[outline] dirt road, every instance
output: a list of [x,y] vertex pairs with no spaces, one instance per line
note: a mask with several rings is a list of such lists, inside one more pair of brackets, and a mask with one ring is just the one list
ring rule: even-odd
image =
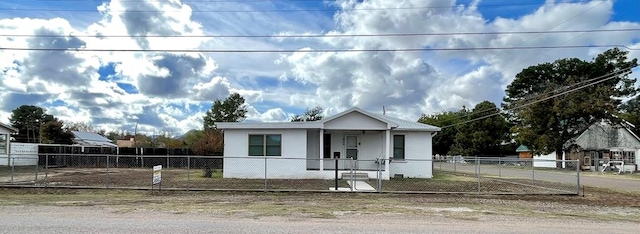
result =
[[[36,206],[2,206],[0,210],[0,230],[5,233],[604,233],[637,233],[637,223],[614,221],[610,222],[589,220],[577,218],[566,219],[538,218],[528,218],[527,216],[485,215],[478,219],[451,218],[434,215],[425,216],[389,214],[354,214],[332,219],[285,217],[263,217],[257,218],[225,217],[209,214],[180,214],[143,210],[123,213],[119,211],[105,208]],[[464,209],[451,209],[451,212],[468,212]],[[588,226],[588,229],[578,228]]]
[[[553,182],[557,182],[567,184],[577,184],[577,173],[571,172],[565,172],[542,170],[539,169],[534,171],[527,169],[505,167],[501,167],[497,165],[480,165],[480,174],[517,178],[541,180]],[[613,176],[607,177],[589,174],[592,172],[582,172],[580,175],[580,186],[586,186],[613,189],[623,191],[636,192],[640,192],[640,180]],[[442,165],[438,164],[434,166],[436,170],[453,171],[467,173],[476,173],[476,164],[462,164],[442,163]]]

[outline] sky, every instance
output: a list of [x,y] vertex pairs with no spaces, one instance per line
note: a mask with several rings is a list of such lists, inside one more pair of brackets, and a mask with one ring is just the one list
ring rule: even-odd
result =
[[[309,108],[322,105],[327,116],[356,106],[379,114],[385,106],[386,114],[415,121],[422,115],[474,106],[485,99],[500,105],[506,87],[523,68],[561,58],[574,57],[589,60],[614,45],[629,51],[632,58],[640,57],[640,32],[628,29],[640,29],[640,1],[634,0],[519,0],[329,0],[7,0],[0,1],[0,122],[8,123],[12,110],[22,105],[38,105],[65,122],[83,122],[108,130],[133,132],[136,122],[141,133],[166,133],[177,136],[190,130],[202,128],[202,118],[213,102],[237,91],[246,99],[249,121],[285,121]],[[542,47],[555,48],[517,49],[512,47]],[[631,77],[638,78],[638,68]],[[574,31],[561,33],[548,31]]]

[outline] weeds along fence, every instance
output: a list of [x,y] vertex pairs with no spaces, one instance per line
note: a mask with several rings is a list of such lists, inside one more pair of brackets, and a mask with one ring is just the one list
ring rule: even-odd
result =
[[578,161],[555,161],[525,160],[513,158],[470,158],[458,157],[430,160],[387,160],[317,159],[274,157],[238,157],[171,155],[86,155],[44,154],[39,156],[13,155],[0,159],[0,186],[11,187],[67,187],[90,188],[152,189],[153,166],[162,165],[161,189],[192,190],[282,191],[316,191],[320,192],[335,191],[364,192],[433,193],[512,194],[580,194]]

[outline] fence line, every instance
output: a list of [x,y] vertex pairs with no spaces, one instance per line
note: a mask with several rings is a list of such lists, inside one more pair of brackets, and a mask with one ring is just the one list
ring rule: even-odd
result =
[[540,168],[535,166],[540,160],[508,158],[454,157],[437,159],[369,160],[275,157],[232,157],[180,155],[114,155],[92,154],[75,155],[65,154],[42,154],[37,156],[13,155],[0,159],[0,173],[0,186],[51,187],[71,187],[148,189],[152,188],[153,166],[162,165],[161,184],[163,189],[193,190],[285,191],[334,191],[435,193],[512,194],[580,194],[580,188],[578,160],[543,160],[554,164],[561,162],[562,168]]

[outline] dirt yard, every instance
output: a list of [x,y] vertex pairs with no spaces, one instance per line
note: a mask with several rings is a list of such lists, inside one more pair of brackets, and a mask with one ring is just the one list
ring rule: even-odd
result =
[[[437,172],[433,179],[393,179],[382,182],[382,191],[395,192],[471,193],[494,194],[575,194],[577,190],[576,184],[568,184],[510,178],[501,178],[484,176],[479,180],[472,175],[463,173]],[[215,171],[211,177],[204,177],[204,170],[166,169],[162,171],[162,188],[221,190],[268,190],[273,191],[277,190],[300,191],[328,191],[330,187],[334,187],[334,180],[306,179],[270,179],[266,180],[260,179],[234,179],[222,178],[221,171]],[[74,186],[108,188],[150,188],[152,180],[152,170],[139,168],[112,168],[108,171],[104,168],[55,168],[48,171],[46,179],[47,186]],[[45,182],[44,172],[39,174],[36,185],[44,186]],[[339,187],[349,187],[346,180],[339,180]],[[368,183],[375,188],[378,180],[372,179]],[[25,178],[24,174],[21,178]]]

